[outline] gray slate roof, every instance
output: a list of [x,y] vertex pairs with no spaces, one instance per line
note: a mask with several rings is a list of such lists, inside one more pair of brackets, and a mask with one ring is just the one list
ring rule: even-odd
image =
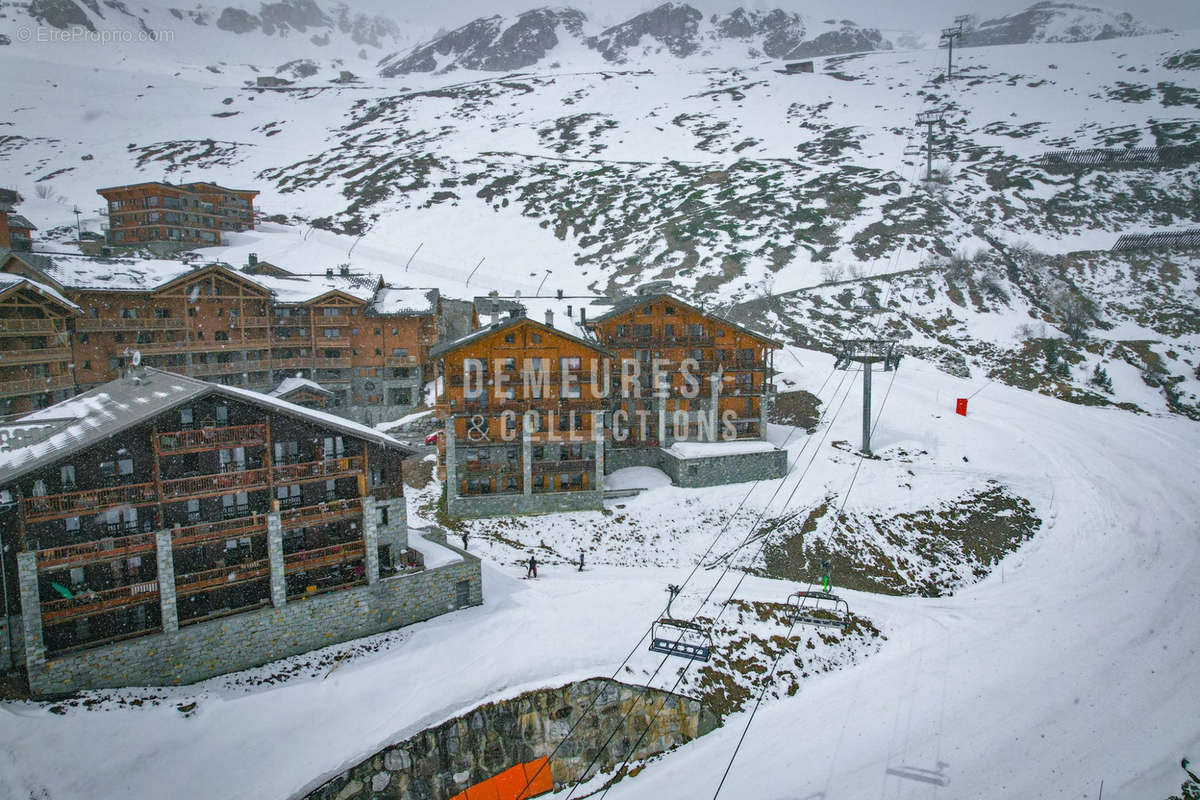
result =
[[30,472],[52,464],[71,454],[85,449],[164,412],[206,396],[216,394],[267,408],[411,455],[416,453],[392,437],[374,429],[334,415],[296,405],[280,399],[237,387],[221,385],[151,368],[143,368],[137,377],[125,377],[96,387],[82,394],[26,415],[13,422],[0,425],[0,485],[5,485]]

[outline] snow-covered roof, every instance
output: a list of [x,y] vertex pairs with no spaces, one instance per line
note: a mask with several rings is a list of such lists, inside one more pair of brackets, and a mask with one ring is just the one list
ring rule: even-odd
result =
[[[590,341],[595,339],[581,324],[581,311],[585,311],[587,320],[605,313],[611,308],[614,301],[606,296],[580,296],[559,298],[551,296],[515,297],[488,297],[475,297],[474,303],[481,325],[508,318],[512,309],[517,309],[518,313],[550,326],[566,334]],[[552,315],[547,322],[547,311]]]
[[251,275],[249,279],[267,288],[274,294],[277,301],[283,303],[305,303],[332,292],[337,291],[368,303],[374,298],[375,290],[379,283],[379,275],[297,275],[293,277],[261,275]]
[[24,229],[37,230],[37,227],[33,223],[23,216],[19,214],[9,214],[8,223],[10,228],[20,228]]
[[68,288],[117,291],[151,291],[159,286],[194,270],[197,266],[178,261],[162,259],[116,258],[95,258],[79,255],[55,255],[51,257],[35,254],[13,254],[43,272],[58,284]]
[[4,482],[9,482],[31,471],[51,464],[70,454],[94,445],[142,422],[180,405],[211,394],[218,394],[261,406],[385,446],[413,453],[398,440],[372,428],[334,415],[300,406],[272,396],[237,387],[221,385],[151,368],[144,368],[133,377],[126,377],[100,385],[82,394],[28,414],[10,423],[0,425],[0,473]]
[[297,376],[284,379],[278,386],[269,393],[273,397],[285,397],[289,394],[301,389],[306,389],[310,391],[325,395],[332,395],[332,392],[314,381]]
[[762,440],[733,440],[716,442],[676,442],[664,450],[672,455],[682,459],[706,458],[767,452],[778,449],[771,442]]
[[732,321],[718,313],[702,308],[675,295],[667,292],[656,292],[646,295],[633,295],[615,300],[612,306],[593,321],[600,322],[622,313],[642,304],[664,299],[688,307],[730,327],[778,347],[782,347],[781,343],[759,332]]
[[33,291],[47,296],[66,307],[78,311],[80,307],[52,287],[40,282],[22,276],[4,273],[0,273],[0,295],[4,294],[11,290],[18,289],[23,285]]
[[417,316],[431,315],[435,313],[439,297],[438,289],[418,288],[406,288],[386,286],[375,295],[371,311],[378,314]]
[[581,336],[571,332],[560,329],[555,326],[547,326],[544,322],[524,316],[513,316],[489,324],[456,339],[439,343],[430,350],[430,357],[437,357],[485,336],[514,326],[524,322],[533,324],[539,327],[550,330],[557,334],[576,341],[603,353],[611,353],[608,349],[602,346],[590,336]]

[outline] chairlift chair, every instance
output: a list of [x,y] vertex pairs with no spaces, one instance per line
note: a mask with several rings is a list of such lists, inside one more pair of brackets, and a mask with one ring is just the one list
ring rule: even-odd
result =
[[649,650],[667,655],[674,655],[696,661],[706,662],[710,661],[713,644],[710,632],[699,624],[689,620],[676,619],[671,614],[671,604],[681,589],[677,585],[669,585],[668,590],[670,594],[665,616],[653,624]]
[[793,624],[800,624],[817,626],[845,628],[849,622],[850,614],[848,604],[845,600],[834,594],[822,591],[798,591],[789,596],[787,603],[791,609]]

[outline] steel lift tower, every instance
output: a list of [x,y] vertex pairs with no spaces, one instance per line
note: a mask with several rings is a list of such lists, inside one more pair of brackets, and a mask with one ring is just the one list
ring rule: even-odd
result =
[[871,388],[872,364],[881,363],[884,371],[891,371],[897,368],[901,357],[895,340],[877,339],[852,339],[841,342],[835,365],[836,369],[848,369],[852,363],[861,363],[863,367],[863,431],[861,452],[871,456],[870,442],[871,436]]

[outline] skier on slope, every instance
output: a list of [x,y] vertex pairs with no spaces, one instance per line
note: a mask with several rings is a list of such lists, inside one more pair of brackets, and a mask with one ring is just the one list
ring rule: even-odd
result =
[[537,578],[537,562],[535,557],[532,554],[528,562],[526,578]]

